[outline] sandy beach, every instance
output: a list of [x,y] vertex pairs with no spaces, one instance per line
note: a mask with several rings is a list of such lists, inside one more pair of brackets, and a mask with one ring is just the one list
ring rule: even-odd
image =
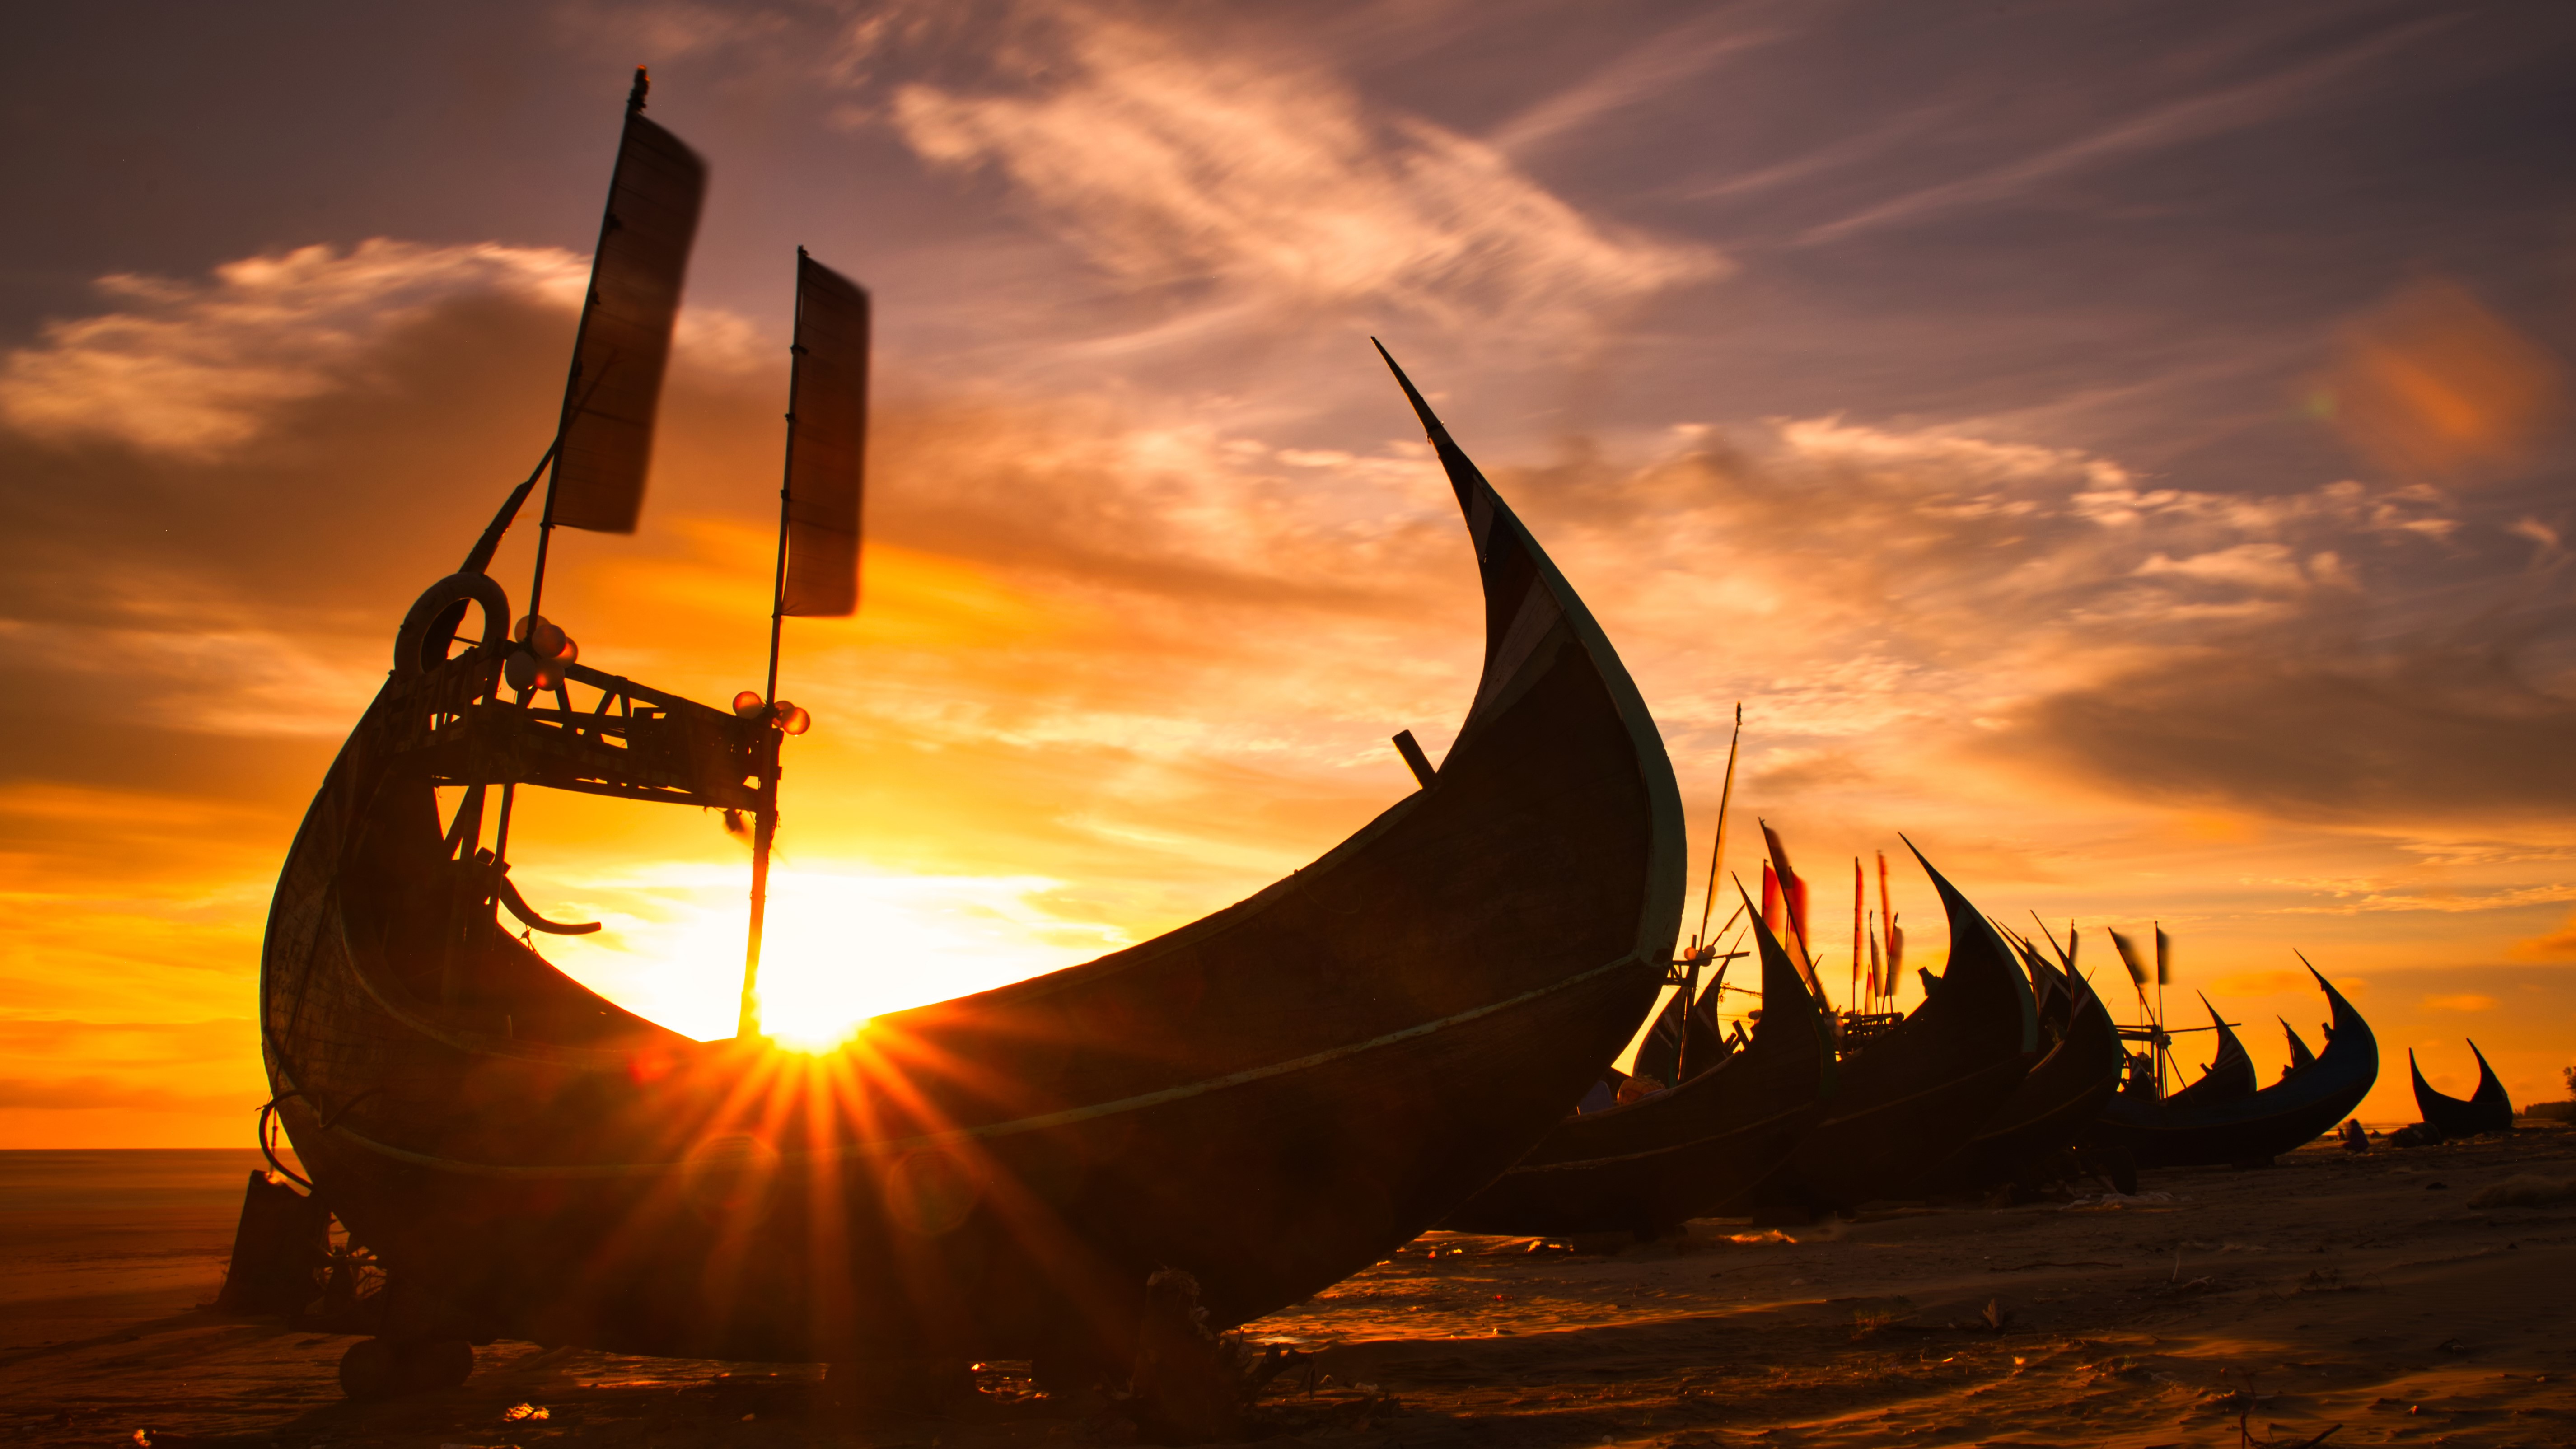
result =
[[[2315,1145],[2264,1171],[2180,1170],[2152,1174],[2137,1201],[1894,1207],[1787,1233],[1704,1219],[1684,1241],[1560,1245],[1438,1234],[1247,1332],[1316,1351],[1314,1371],[1274,1386],[1256,1419],[1260,1438],[1374,1445],[2045,1445],[2182,1446],[2254,1441],[2490,1445],[2576,1444],[2576,1205],[2472,1207],[2482,1190],[2519,1175],[2576,1178],[2576,1132],[2543,1125],[2512,1137],[2351,1156]],[[506,1342],[484,1348],[465,1388],[369,1407],[342,1401],[333,1374],[348,1338],[209,1313],[249,1154],[15,1154],[0,1211],[0,1426],[13,1442],[45,1446],[125,1443],[332,1446],[775,1444],[970,1446],[1132,1442],[1134,1430],[1100,1404],[1037,1395],[1020,1363],[982,1366],[977,1398],[931,1416],[855,1408],[824,1385],[822,1367],[648,1360]]]

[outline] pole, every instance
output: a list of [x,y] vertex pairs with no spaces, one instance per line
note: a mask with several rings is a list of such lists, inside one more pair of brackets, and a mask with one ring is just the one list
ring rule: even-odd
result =
[[1723,854],[1726,824],[1741,732],[1741,701],[1735,706],[1735,722],[1721,796],[1721,800],[1700,930],[1694,937],[1694,948],[1706,941]]
[[1865,931],[1865,877],[1860,859],[1855,856],[1855,901],[1853,934],[1852,938],[1851,993],[1855,1011],[1861,1010],[1861,983],[1860,976],[1863,935]]
[[[2164,1097],[2164,1059],[2171,1054],[2165,1047],[2166,1038],[2162,1026],[2165,1006],[2163,962],[2159,951],[2157,978],[2156,1013],[2158,1060],[2158,1098]],[[2151,929],[2161,938],[2160,922],[2151,922]],[[2178,1082],[2181,1075],[2177,1064],[2175,1075]]]
[[[756,814],[745,965],[737,1035],[746,1039],[759,1036],[760,1021],[756,990],[762,951],[769,869],[776,828],[781,734],[773,725],[767,737],[763,776],[768,804]],[[804,349],[800,342],[791,344],[791,382],[780,499],[778,538],[773,577],[773,605],[764,695],[764,706],[775,711],[783,629],[784,599],[792,504],[791,490],[796,432],[796,407]],[[808,255],[801,245],[798,249],[797,322],[801,324],[803,267]]]

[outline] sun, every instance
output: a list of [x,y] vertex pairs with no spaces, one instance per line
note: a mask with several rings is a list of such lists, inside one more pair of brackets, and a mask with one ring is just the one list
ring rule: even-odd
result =
[[[772,874],[758,992],[763,1033],[787,1048],[823,1052],[846,1041],[874,1017],[1062,969],[1129,943],[1123,933],[1106,924],[1068,920],[1044,907],[1043,898],[1059,884],[1043,877],[923,876],[886,872],[856,865],[808,865]],[[547,955],[566,972],[636,1013],[701,1039],[734,1035],[744,963],[748,900],[742,873],[671,863],[584,885],[607,929],[597,935],[546,942]]]

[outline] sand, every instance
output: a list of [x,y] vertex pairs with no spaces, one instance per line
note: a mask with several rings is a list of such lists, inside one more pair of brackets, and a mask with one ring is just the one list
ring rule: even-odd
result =
[[[1439,1233],[1251,1331],[1318,1351],[1314,1385],[1292,1377],[1267,1397],[1257,1423],[1267,1441],[1356,1445],[1830,1445],[2197,1446],[2254,1443],[2407,1444],[2576,1445],[2576,1205],[2469,1207],[2479,1191],[2519,1175],[2576,1178],[2576,1131],[2542,1128],[2499,1139],[2350,1156],[2312,1146],[2271,1169],[2150,1173],[2140,1200],[2082,1205],[1896,1207],[1787,1234],[1703,1221],[1686,1241],[1575,1252]],[[349,1339],[205,1313],[239,1191],[238,1170],[218,1201],[176,1192],[117,1213],[33,1207],[0,1192],[0,1437],[32,1445],[129,1443],[140,1428],[162,1449],[226,1440],[242,1446],[899,1445],[938,1449],[1130,1442],[1133,1431],[1099,1405],[1037,1396],[1018,1365],[986,1366],[977,1398],[934,1417],[852,1407],[823,1385],[819,1367],[646,1360],[504,1342],[480,1351],[477,1373],[462,1390],[363,1407],[339,1399],[333,1369]]]

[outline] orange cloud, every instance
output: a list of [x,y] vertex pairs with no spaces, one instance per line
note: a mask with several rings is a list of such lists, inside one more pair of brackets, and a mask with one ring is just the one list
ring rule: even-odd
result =
[[2547,961],[2576,961],[2576,917],[2571,917],[2568,923],[2556,931],[2515,942],[2511,953],[2520,959]]
[[2494,1009],[2498,1003],[2495,997],[2477,993],[2456,993],[2451,994],[2428,996],[2422,1001],[2425,1008],[2435,1010],[2459,1012],[2480,1012]]
[[2220,996],[2265,996],[2294,994],[2302,992],[2313,994],[2315,990],[2313,979],[2303,971],[2289,970],[2267,970],[2236,973],[2219,978],[2211,984],[2210,991]]

